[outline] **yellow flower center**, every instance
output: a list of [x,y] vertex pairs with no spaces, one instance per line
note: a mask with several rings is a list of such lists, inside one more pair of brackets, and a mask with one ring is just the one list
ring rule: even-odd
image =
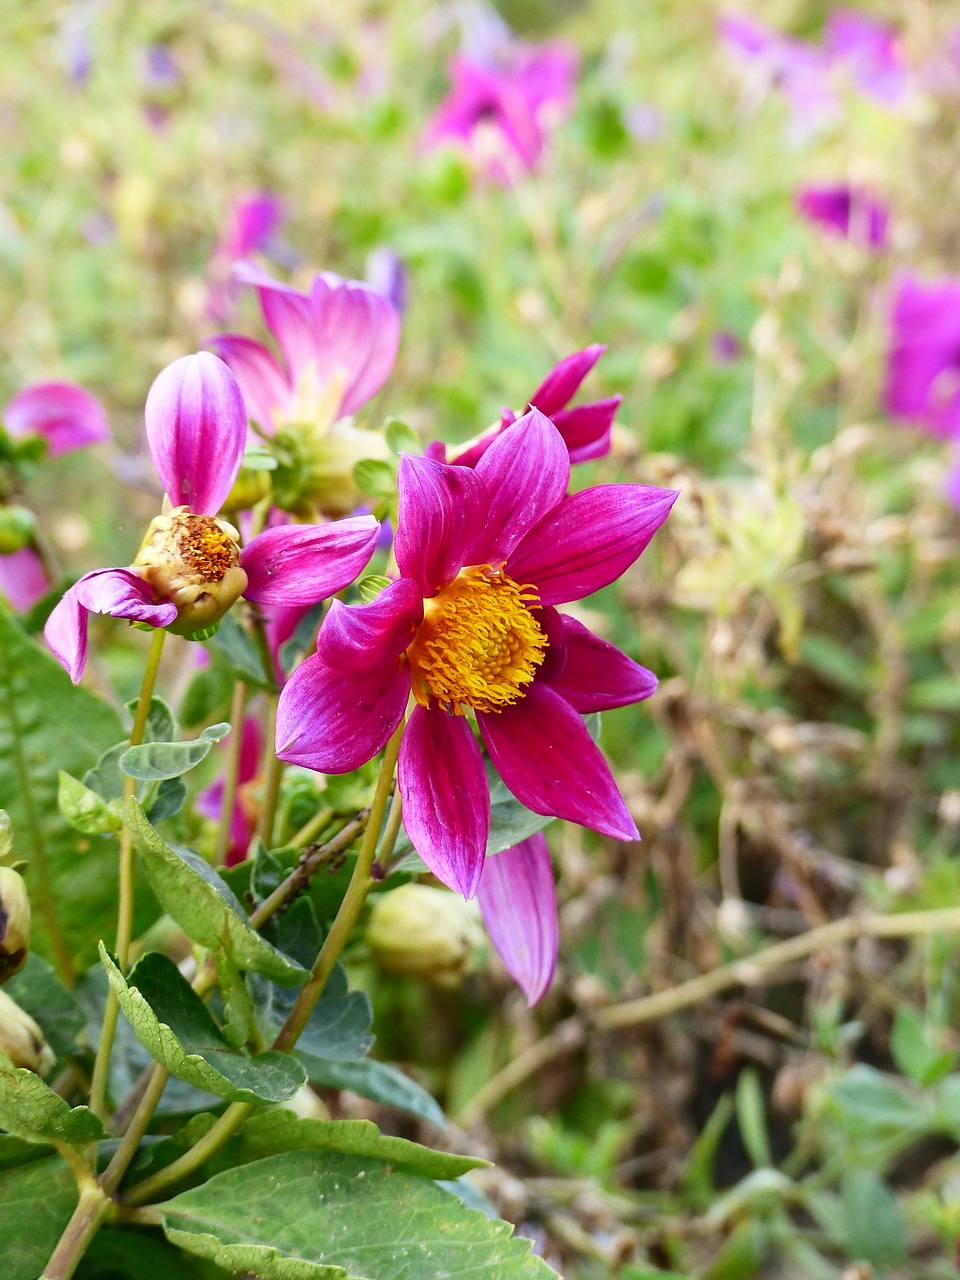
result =
[[497,712],[519,700],[544,658],[548,640],[531,610],[537,608],[538,596],[533,587],[516,583],[500,568],[484,565],[463,569],[455,580],[435,597],[424,602],[424,619],[407,654],[412,669],[414,698],[425,707],[433,701],[446,710],[462,715],[464,705],[480,712]]
[[178,606],[178,619],[168,629],[178,634],[192,635],[218,620],[241,595],[247,584],[247,577],[240,564],[239,534],[229,523],[210,516],[177,509],[153,519],[132,567],[162,596]]

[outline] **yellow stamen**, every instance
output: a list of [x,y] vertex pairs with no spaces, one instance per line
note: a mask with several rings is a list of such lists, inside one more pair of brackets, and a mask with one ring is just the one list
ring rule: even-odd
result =
[[465,568],[452,583],[433,598],[424,602],[424,621],[407,653],[412,669],[414,698],[425,707],[433,703],[461,715],[465,706],[481,712],[497,712],[519,700],[544,658],[548,640],[532,612],[539,598],[533,586],[517,584],[500,568],[484,565]]
[[228,522],[206,515],[199,515],[179,508],[152,520],[133,566],[154,588],[159,596],[177,604],[178,620],[168,628],[178,634],[192,635],[218,620],[241,595],[247,584],[246,575],[240,564],[239,534]]

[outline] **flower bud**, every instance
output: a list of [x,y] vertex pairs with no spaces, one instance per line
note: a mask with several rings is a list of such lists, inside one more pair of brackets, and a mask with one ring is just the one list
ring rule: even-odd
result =
[[30,942],[31,910],[25,884],[21,875],[10,867],[0,866],[0,985],[22,969],[26,960]]
[[21,506],[12,505],[0,508],[0,554],[7,555],[20,550],[30,543],[36,524],[36,518],[32,512]]
[[56,1057],[46,1042],[39,1027],[33,1019],[27,1014],[5,993],[0,990],[0,1050],[10,1058],[14,1066],[31,1070],[42,1076],[48,1074],[55,1065]]
[[157,517],[151,523],[133,565],[162,598],[172,601],[178,608],[178,618],[167,629],[176,634],[190,636],[217,623],[242,594],[247,585],[247,577],[240,564],[239,533],[230,524],[213,516],[196,514],[181,507]]
[[341,420],[332,427],[324,426],[289,424],[280,429],[274,437],[281,460],[276,470],[271,473],[277,506],[301,518],[315,520],[321,515],[343,516],[354,510],[364,499],[353,478],[355,464],[366,459],[389,460],[392,456],[383,436],[375,431],[358,427],[348,420]]
[[367,942],[380,967],[387,971],[421,978],[441,986],[456,987],[474,970],[476,954],[485,941],[477,907],[451,892],[415,883],[409,883],[375,898],[366,934]]
[[224,509],[232,513],[251,509],[269,494],[271,487],[271,475],[269,471],[257,468],[242,466],[230,492],[224,503]]

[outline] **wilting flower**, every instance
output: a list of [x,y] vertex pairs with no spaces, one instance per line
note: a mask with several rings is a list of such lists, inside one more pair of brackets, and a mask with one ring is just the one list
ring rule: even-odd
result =
[[106,413],[98,399],[82,388],[69,382],[52,381],[32,385],[15,394],[3,410],[3,422],[10,436],[17,440],[38,436],[46,441],[49,456],[56,457],[86,446],[108,440],[110,433]]
[[554,42],[538,46],[507,45],[496,60],[481,62],[462,55],[454,56],[449,66],[452,89],[427,126],[423,142],[428,149],[445,144],[460,145],[496,181],[507,184],[517,171],[533,171],[541,160],[549,130],[571,112],[578,62],[576,51],[561,42]]
[[[529,399],[525,412],[534,407],[550,419],[560,432],[567,446],[571,463],[579,463],[605,456],[609,452],[612,424],[623,397],[618,395],[572,408],[567,406],[592,368],[607,348],[601,344],[595,344],[563,359],[549,374]],[[500,424],[461,449],[448,460],[457,465],[474,466],[496,437],[517,420],[517,415],[505,407],[501,412]]]
[[326,773],[350,772],[371,758],[397,729],[411,694],[416,702],[399,748],[398,781],[407,832],[424,861],[440,879],[469,897],[478,887],[490,824],[489,791],[481,751],[465,713],[472,712],[493,765],[512,793],[531,810],[586,825],[618,839],[637,839],[637,830],[601,753],[580,714],[632,703],[654,692],[656,677],[554,606],[577,600],[614,581],[641,553],[676,499],[673,491],[634,485],[597,486],[567,497],[571,461],[561,434],[538,410],[532,410],[493,441],[473,469],[405,455],[401,458],[395,553],[400,576],[371,603],[353,607],[334,601],[319,633],[317,652],[294,673],[280,697],[277,737],[280,758]]
[[21,970],[26,961],[29,949],[31,930],[31,908],[23,877],[11,867],[0,865],[0,986]]
[[27,1069],[46,1076],[53,1068],[56,1062],[56,1056],[48,1045],[38,1024],[4,992],[0,990],[0,1051],[10,1059],[15,1067]]
[[232,369],[241,386],[249,415],[263,433],[273,436],[280,452],[287,451],[290,460],[272,473],[277,504],[297,514],[312,515],[318,508],[336,515],[353,509],[361,499],[351,477],[354,464],[364,458],[388,456],[382,436],[356,427],[348,419],[380,390],[394,366],[401,327],[396,309],[381,293],[368,285],[324,272],[315,278],[309,296],[275,280],[251,263],[240,263],[235,270],[236,278],[257,287],[264,318],[281,351],[279,360],[265,345],[239,334],[218,334],[209,344]]
[[491,939],[507,970],[524,992],[529,1006],[536,1004],[550,986],[556,966],[559,938],[556,896],[552,865],[546,840],[541,832],[510,848],[485,859],[477,893],[483,920]]
[[833,66],[838,66],[847,72],[853,84],[860,92],[890,107],[898,106],[906,94],[908,86],[907,68],[896,32],[881,20],[854,9],[839,9],[829,15],[824,32],[824,44],[827,56]]
[[[225,861],[226,866],[230,867],[244,860],[256,827],[258,812],[256,801],[251,795],[249,785],[257,778],[262,744],[260,730],[256,717],[246,717],[242,724],[236,795],[231,815],[229,841]],[[220,821],[225,783],[222,775],[196,796],[196,808],[201,815],[213,821]]]
[[313,604],[346,586],[367,562],[376,543],[380,525],[371,517],[359,517],[324,526],[291,526],[267,529],[240,551],[238,531],[216,516],[236,479],[241,463],[246,433],[246,417],[239,385],[225,364],[208,353],[180,358],[160,374],[149,391],[145,411],[147,442],[171,509],[153,520],[132,566],[106,569],[89,572],[67,591],[44,627],[48,645],[76,683],[86,663],[88,612],[98,612],[170,629],[181,635],[197,635],[216,623],[240,596],[266,606]]
[[796,195],[796,208],[803,217],[830,232],[870,248],[880,250],[887,245],[889,214],[886,206],[876,197],[866,190],[845,184],[825,186],[804,186]]

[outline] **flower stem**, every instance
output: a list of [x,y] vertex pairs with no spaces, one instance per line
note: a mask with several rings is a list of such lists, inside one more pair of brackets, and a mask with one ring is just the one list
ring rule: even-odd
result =
[[231,1104],[207,1133],[177,1160],[138,1184],[121,1198],[125,1206],[138,1206],[153,1199],[157,1193],[181,1180],[197,1169],[225,1143],[247,1118],[254,1109],[253,1104],[236,1102]]
[[292,901],[305,889],[314,874],[334,857],[346,849],[365,828],[369,819],[369,811],[364,811],[346,825],[324,845],[304,857],[282,883],[251,914],[249,922],[252,927],[259,930],[273,914]]
[[398,788],[394,792],[382,839],[377,853],[373,871],[374,878],[383,879],[398,836],[402,818],[402,808],[400,792]]
[[319,811],[301,827],[287,843],[290,848],[301,848],[313,842],[314,837],[318,835],[329,823],[334,814],[334,810],[328,806]]
[[[116,953],[121,972],[126,969],[132,933],[134,898],[134,853],[131,833],[126,823],[121,830],[119,864],[120,877]],[[101,1118],[105,1118],[108,1068],[119,1011],[117,998],[112,989],[108,993],[99,1045],[95,1061],[91,1087],[90,1106]],[[129,741],[131,746],[139,745],[142,741],[166,636],[165,630],[157,629],[153,633]],[[135,795],[136,781],[132,778],[124,778],[124,800]]]
[[243,739],[243,728],[248,689],[244,681],[238,681],[234,688],[230,716],[231,728],[225,765],[222,801],[214,853],[214,865],[219,866],[225,862],[230,840],[231,827],[237,792]]
[[86,1250],[99,1228],[110,1206],[110,1201],[95,1181],[90,1180],[81,1191],[77,1206],[44,1271],[41,1280],[68,1280],[72,1277]]
[[275,818],[284,763],[276,756],[274,748],[278,700],[278,694],[272,692],[269,696],[265,729],[267,742],[264,786],[258,830],[258,834],[264,845],[268,849],[272,846]]
[[152,1118],[166,1086],[170,1073],[166,1068],[156,1064],[142,1098],[132,1118],[129,1126],[110,1163],[99,1180],[106,1194],[112,1194],[121,1180],[135,1154]]

